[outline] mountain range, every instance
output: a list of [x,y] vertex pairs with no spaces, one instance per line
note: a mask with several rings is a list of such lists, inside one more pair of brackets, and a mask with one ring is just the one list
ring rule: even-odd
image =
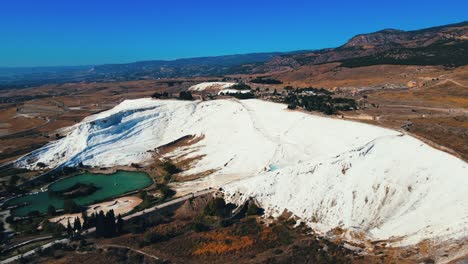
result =
[[209,76],[217,76],[229,74],[250,74],[289,70],[303,66],[339,62],[345,67],[357,67],[384,64],[411,65],[442,65],[452,67],[462,66],[468,64],[468,21],[459,23],[411,31],[406,31],[394,29],[387,29],[372,33],[357,35],[340,47],[310,51],[272,52],[178,59],[170,61],[160,60],[141,61],[132,63],[68,67],[8,68],[0,68],[0,88],[24,87],[52,83],[91,81],[118,81],[180,77]]

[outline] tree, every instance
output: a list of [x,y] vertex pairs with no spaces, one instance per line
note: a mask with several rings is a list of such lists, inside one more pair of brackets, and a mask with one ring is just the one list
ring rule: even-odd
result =
[[73,233],[73,228],[71,226],[69,219],[67,221],[67,228],[66,228],[68,236],[71,237]]
[[288,104],[288,109],[293,110],[297,108],[296,104]]
[[56,209],[53,205],[49,205],[47,209],[47,214],[50,216],[54,216],[56,213]]
[[[111,237],[115,235],[117,231],[118,227],[116,223],[115,215],[113,210],[109,210],[105,215],[103,211],[100,211],[98,215],[96,217],[96,237]],[[122,228],[123,224],[123,219],[120,218],[120,228]]]
[[156,92],[151,96],[154,98],[158,99],[163,98],[167,98],[169,96],[167,92],[159,93],[160,92]]
[[259,207],[253,202],[251,202],[248,207],[247,212],[246,210],[246,215],[257,215],[259,212]]
[[250,81],[253,83],[268,84],[282,84],[283,82],[279,80],[267,78],[258,77]]
[[194,100],[194,99],[190,91],[181,91],[179,94],[179,99],[182,100]]
[[12,175],[9,180],[8,185],[12,185],[10,186],[16,185],[17,181],[21,178],[19,176],[15,174],[16,175]]
[[96,237],[100,237],[104,236],[105,220],[105,216],[103,211],[100,211],[96,216],[96,233],[95,231]]
[[227,215],[228,211],[224,199],[222,198],[217,197],[209,202],[205,208],[204,210],[206,215],[217,216],[223,217]]
[[70,199],[66,199],[64,202],[64,211],[67,213],[76,213],[80,211],[80,207],[72,200]]
[[105,237],[111,237],[115,235],[116,229],[116,222],[115,215],[113,210],[111,210],[107,212],[105,220],[106,220],[105,235]]
[[83,220],[83,225],[82,223],[83,229],[89,227],[89,222],[87,212],[86,210],[83,210],[81,214],[81,216]]
[[46,164],[42,162],[38,162],[37,165],[37,167],[42,168],[40,169],[47,167],[47,165]]
[[76,231],[81,231],[82,227],[80,220],[78,217],[76,217],[74,222],[73,229]]
[[179,173],[181,170],[175,166],[172,162],[169,161],[165,161],[162,165],[163,169],[169,174],[171,175],[174,174]]
[[117,218],[117,231],[116,229],[117,234],[121,234],[123,231],[124,222],[120,214],[119,214]]
[[234,85],[228,88],[231,88],[229,89],[242,90],[251,90],[251,87],[250,86],[243,83],[239,83]]

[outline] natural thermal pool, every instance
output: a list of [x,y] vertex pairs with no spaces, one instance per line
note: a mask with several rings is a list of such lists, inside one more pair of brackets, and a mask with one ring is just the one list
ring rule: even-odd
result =
[[119,171],[111,175],[101,174],[85,173],[60,180],[50,185],[47,192],[42,192],[15,198],[6,202],[5,205],[9,206],[27,203],[27,205],[12,210],[12,215],[17,216],[26,216],[29,212],[38,211],[45,214],[49,205],[53,205],[57,209],[63,208],[64,203],[64,199],[56,195],[51,195],[51,191],[59,191],[67,189],[78,183],[93,184],[99,189],[90,195],[82,196],[72,199],[79,205],[86,205],[126,193],[132,191],[144,188],[150,186],[152,182],[151,178],[145,173],[141,172]]

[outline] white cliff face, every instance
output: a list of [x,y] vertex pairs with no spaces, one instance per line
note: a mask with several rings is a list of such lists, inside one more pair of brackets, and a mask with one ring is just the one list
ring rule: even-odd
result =
[[285,105],[255,100],[174,101],[145,98],[125,101],[112,109],[86,118],[80,123],[67,129],[68,135],[16,161],[18,167],[36,168],[39,161],[51,167],[76,165],[80,163],[91,166],[111,166],[150,162],[152,158],[149,151],[187,135],[204,136],[203,140],[184,148],[176,150],[176,154],[188,157],[204,156],[185,174],[193,174],[211,170],[217,170],[209,176],[196,181],[176,185],[180,193],[208,187],[223,187],[228,200],[239,203],[252,196],[272,215],[280,214],[284,209],[291,211],[317,230],[324,232],[338,226],[350,230],[365,232],[371,239],[384,239],[400,237],[400,244],[412,244],[426,238],[438,239],[459,238],[467,235],[468,211],[468,201],[465,194],[468,183],[468,168],[465,162],[432,148],[418,140],[394,131],[364,124],[320,117],[298,112],[287,111]]

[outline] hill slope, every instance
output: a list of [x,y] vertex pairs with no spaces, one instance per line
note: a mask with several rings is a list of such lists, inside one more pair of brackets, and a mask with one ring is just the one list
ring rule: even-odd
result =
[[352,67],[385,64],[422,65],[437,65],[460,66],[468,64],[468,22],[448,25],[412,31],[405,31],[392,29],[388,29],[372,33],[358,35],[352,38],[341,47],[297,54],[279,56],[268,62],[254,69],[255,72],[266,72],[283,70],[296,68],[306,65],[311,65],[335,62],[344,62],[343,66]]
[[364,124],[319,117],[303,113],[287,111],[285,105],[255,100],[217,100],[204,102],[140,99],[124,101],[113,109],[89,117],[69,129],[67,136],[44,147],[17,161],[15,166],[36,168],[39,161],[50,167],[83,164],[91,166],[109,166],[151,162],[153,156],[148,151],[188,135],[198,135],[201,140],[191,145],[181,147],[168,154],[172,157],[196,158],[197,162],[181,176],[188,176],[208,171],[215,171],[210,175],[197,180],[178,183],[174,185],[180,193],[211,187],[223,187],[230,201],[241,203],[253,196],[268,213],[276,216],[286,209],[294,213],[318,231],[325,232],[335,227],[339,227],[359,233],[373,240],[396,239],[404,245],[417,243],[423,239],[437,239],[442,242],[448,239],[466,238],[468,219],[466,192],[468,167],[466,163],[452,156],[432,148],[418,140],[394,131]]

